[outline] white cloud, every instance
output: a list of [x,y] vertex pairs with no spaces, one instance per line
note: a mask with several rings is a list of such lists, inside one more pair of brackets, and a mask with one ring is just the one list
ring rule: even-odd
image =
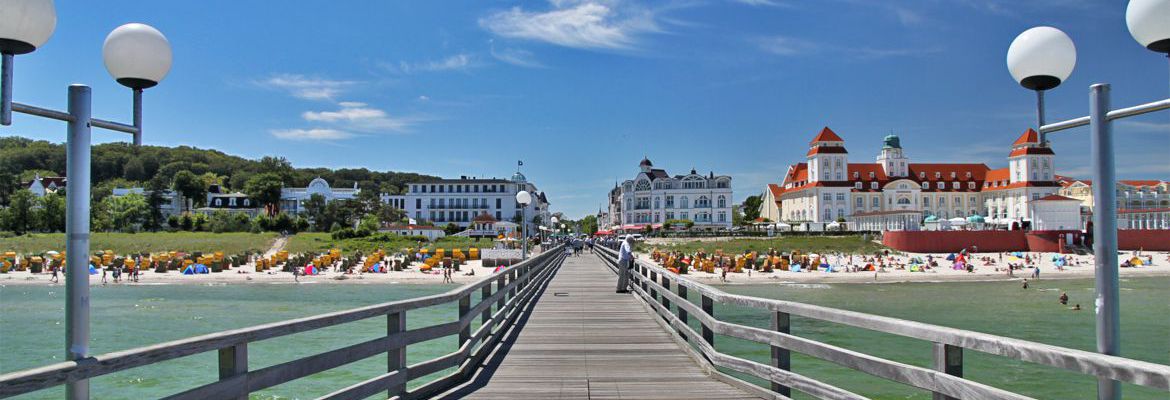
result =
[[632,49],[638,42],[637,35],[660,31],[651,11],[628,5],[616,0],[550,0],[554,9],[541,12],[524,10],[518,7],[492,14],[479,20],[480,26],[499,36],[516,39],[539,41],[567,47],[583,49]]
[[353,81],[322,79],[296,74],[278,74],[257,83],[262,86],[285,91],[296,97],[309,100],[331,100],[348,88],[359,82]]
[[311,129],[287,129],[275,130],[269,131],[273,136],[280,139],[301,141],[318,140],[337,140],[349,138],[353,136],[351,133],[335,129],[313,128]]
[[493,58],[502,62],[522,67],[533,68],[543,68],[546,66],[537,60],[532,52],[521,49],[508,48],[496,49],[493,44],[490,51]]
[[398,67],[403,73],[422,72],[433,72],[446,71],[465,70],[474,67],[476,64],[473,56],[465,53],[459,53],[440,60],[434,60],[417,63],[400,62]]
[[867,59],[910,56],[918,56],[940,52],[942,49],[937,47],[903,48],[848,47],[811,41],[787,36],[771,36],[773,37],[757,38],[756,42],[760,49],[766,52],[781,56],[799,56],[817,53],[831,53],[845,57]]
[[354,102],[339,102],[340,109],[335,111],[307,111],[301,114],[305,121],[333,124],[352,130],[363,132],[377,133],[389,131],[405,131],[413,121],[407,118],[394,118],[382,110],[370,107],[366,103]]

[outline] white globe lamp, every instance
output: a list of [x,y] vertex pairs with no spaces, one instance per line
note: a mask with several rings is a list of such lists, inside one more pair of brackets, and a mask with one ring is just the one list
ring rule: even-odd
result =
[[515,197],[517,202],[522,205],[526,205],[530,203],[532,198],[530,193],[522,190],[517,193]]
[[1028,89],[1040,91],[1055,88],[1070,76],[1076,64],[1076,50],[1071,38],[1059,29],[1046,26],[1030,28],[1015,38],[1008,49],[1007,64],[1009,71],[1015,80],[1022,86]]
[[11,55],[17,55],[29,53],[42,46],[50,37],[54,31],[57,20],[53,0],[5,0],[0,6],[0,52]]
[[1128,4],[1126,14],[1126,23],[1131,34],[1138,43],[1150,50],[1157,52],[1170,54],[1170,0],[1131,0]]
[[120,84],[138,90],[149,88],[158,84],[168,73],[172,65],[172,51],[168,40],[161,32],[151,26],[139,23],[129,23],[114,29],[105,40],[102,53],[105,65],[111,76]]

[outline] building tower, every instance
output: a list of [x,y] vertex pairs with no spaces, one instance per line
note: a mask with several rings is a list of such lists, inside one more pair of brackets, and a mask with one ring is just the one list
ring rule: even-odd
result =
[[810,149],[806,155],[808,162],[808,182],[829,181],[846,181],[848,171],[847,152],[844,146],[844,140],[827,127],[824,127],[820,133],[810,142]]
[[641,172],[644,173],[648,174],[650,173],[653,166],[652,162],[645,157],[641,161],[639,165]]
[[1038,133],[1031,129],[1027,129],[1012,145],[1012,150],[1009,156],[1010,175],[1009,179],[1011,183],[1024,182],[1048,182],[1054,180],[1054,151],[1049,147],[1041,145]]
[[893,134],[884,137],[882,149],[876,160],[882,167],[886,175],[890,177],[904,177],[908,176],[908,170],[909,160],[904,154],[901,146],[899,137]]

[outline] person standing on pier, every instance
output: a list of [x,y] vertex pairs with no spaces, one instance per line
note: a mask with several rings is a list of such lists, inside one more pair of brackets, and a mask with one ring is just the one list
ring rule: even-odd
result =
[[627,235],[621,243],[619,251],[619,258],[618,262],[619,266],[619,276],[616,293],[629,293],[629,271],[632,266],[633,261],[632,246],[632,236]]

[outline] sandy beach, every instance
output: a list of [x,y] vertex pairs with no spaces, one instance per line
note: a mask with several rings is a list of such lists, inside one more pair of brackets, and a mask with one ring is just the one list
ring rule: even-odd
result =
[[[969,257],[975,264],[974,272],[949,268],[950,262],[945,260],[947,254],[929,254],[904,253],[890,256],[893,263],[907,263],[914,256],[926,261],[928,255],[933,256],[940,266],[925,272],[913,272],[909,270],[887,267],[885,271],[833,272],[816,271],[796,272],[786,271],[729,273],[726,282],[721,282],[721,274],[691,271],[685,276],[698,282],[711,284],[865,283],[984,281],[1031,279],[1032,269],[1015,270],[1012,277],[1007,274],[1005,266],[1009,259],[1005,254],[1000,262],[1001,253],[976,253]],[[217,273],[190,275],[184,275],[177,271],[162,273],[143,271],[138,282],[131,282],[125,279],[117,283],[113,282],[112,274],[107,275],[107,285],[156,285],[179,284],[209,285],[228,284],[441,284],[444,278],[440,272],[424,273],[419,271],[420,263],[416,263],[408,270],[383,273],[356,273],[348,274],[331,270],[295,279],[292,273],[275,271],[257,272],[250,266]],[[1053,253],[1027,253],[1040,268],[1040,279],[1090,279],[1094,277],[1093,256],[1067,255],[1069,264],[1060,271],[1052,260]],[[1120,275],[1124,278],[1151,276],[1170,276],[1170,252],[1144,252],[1141,257],[1152,256],[1154,264],[1131,268],[1120,268]],[[0,275],[0,285],[52,285],[50,273],[33,274],[27,271],[12,271]],[[480,260],[467,262],[452,278],[457,285],[474,282],[492,275],[493,268],[483,267]],[[829,263],[839,267],[848,263],[849,257],[829,255]],[[100,274],[90,276],[90,285],[103,285]],[[996,264],[987,266],[981,261],[984,256],[996,260]],[[1132,258],[1133,252],[1124,252],[1119,258],[1119,262]],[[641,253],[637,256],[644,261],[653,263],[648,254]],[[854,255],[854,264],[864,265],[861,256]],[[580,257],[594,257],[585,251]],[[473,269],[475,275],[465,275]]]
[[[720,271],[710,273],[691,271],[686,276],[691,279],[705,284],[757,284],[780,283],[878,283],[925,282],[987,281],[1031,279],[1032,268],[1014,270],[1012,276],[1007,275],[1006,266],[1010,256],[999,253],[974,253],[968,257],[975,264],[974,272],[951,269],[946,253],[901,253],[891,256],[893,263],[907,264],[911,258],[917,257],[925,261],[928,255],[933,257],[940,266],[925,272],[911,272],[908,267],[904,269],[887,267],[885,271],[834,272],[814,271],[794,272],[777,270],[770,273],[757,272],[729,273],[726,282],[722,282]],[[1053,253],[1023,253],[1031,256],[1034,262],[1028,266],[1040,266],[1040,279],[1090,279],[1094,278],[1093,255],[1066,255],[1069,265],[1059,270],[1053,261]],[[1153,264],[1130,268],[1120,268],[1120,276],[1124,278],[1151,276],[1170,276],[1170,252],[1142,252],[1142,259],[1152,255]],[[838,268],[848,263],[849,255],[837,256],[829,255],[829,263]],[[1125,252],[1117,257],[1120,263],[1133,257],[1133,252]],[[994,259],[997,264],[986,266],[981,260],[985,257]],[[637,254],[640,260],[654,263],[648,254]],[[854,264],[864,265],[861,256],[854,255]]]

